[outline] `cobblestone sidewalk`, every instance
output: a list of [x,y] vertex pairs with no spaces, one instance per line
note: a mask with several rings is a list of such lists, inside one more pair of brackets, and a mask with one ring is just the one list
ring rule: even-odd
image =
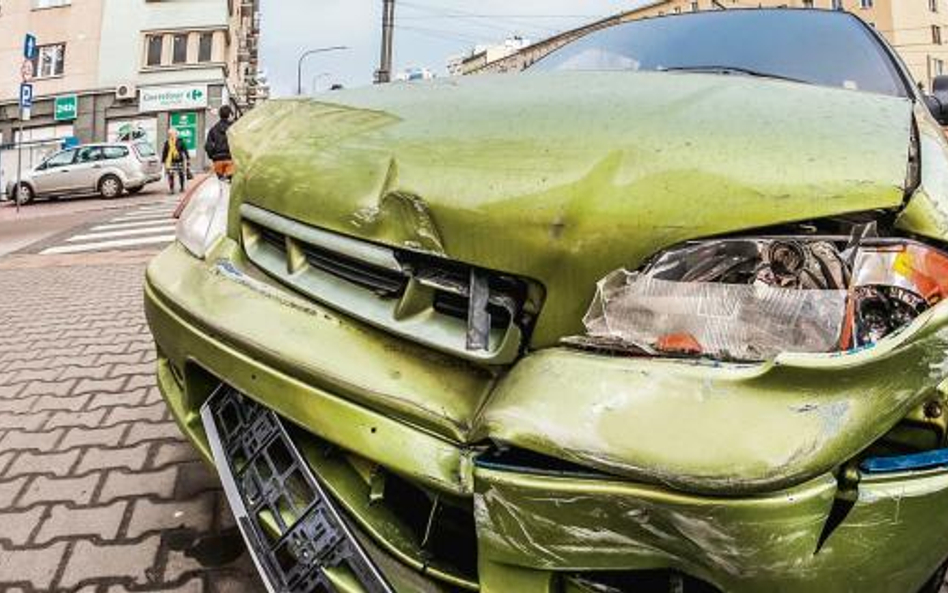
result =
[[142,311],[143,256],[136,259],[126,253],[109,263],[102,255],[93,260],[51,260],[21,259],[0,268],[0,590],[47,591],[262,591],[215,477],[202,463],[177,429],[153,382],[155,353]]

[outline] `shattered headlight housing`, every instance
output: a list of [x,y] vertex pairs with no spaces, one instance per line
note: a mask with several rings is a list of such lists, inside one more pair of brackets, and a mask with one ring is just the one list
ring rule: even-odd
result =
[[203,181],[185,198],[186,202],[176,227],[176,239],[195,257],[203,259],[210,249],[226,232],[230,192],[230,184],[212,176]]
[[771,359],[782,353],[820,353],[843,352],[866,347],[899,330],[948,294],[948,256],[924,243],[897,238],[807,237],[774,236],[725,239],[691,242],[660,254],[639,272],[617,270],[599,282],[597,293],[584,319],[587,335],[572,342],[580,345],[658,355],[698,356],[723,360],[756,361]]

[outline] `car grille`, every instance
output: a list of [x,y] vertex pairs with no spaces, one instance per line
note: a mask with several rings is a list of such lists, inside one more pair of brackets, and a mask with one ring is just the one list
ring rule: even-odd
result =
[[371,324],[426,345],[467,359],[490,364],[508,364],[517,357],[524,345],[542,301],[542,287],[530,280],[411,250],[386,247],[308,226],[245,203],[241,208],[243,244],[248,257],[259,267],[285,284],[314,299]]

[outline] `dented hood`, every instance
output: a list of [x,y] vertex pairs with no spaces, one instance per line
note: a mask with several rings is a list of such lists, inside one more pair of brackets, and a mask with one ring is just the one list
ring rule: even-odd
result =
[[910,100],[787,82],[708,74],[612,72],[482,76],[418,84],[399,84],[326,94],[315,100],[270,101],[251,112],[232,129],[232,147],[239,168],[234,197],[309,224],[382,243],[434,252],[480,266],[535,278],[546,287],[547,299],[533,337],[533,346],[549,345],[562,336],[582,331],[581,318],[599,279],[615,268],[631,268],[660,249],[684,240],[791,221],[902,204],[913,107]]

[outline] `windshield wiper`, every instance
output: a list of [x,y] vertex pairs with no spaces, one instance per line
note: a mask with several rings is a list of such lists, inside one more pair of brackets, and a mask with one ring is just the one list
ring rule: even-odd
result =
[[735,74],[795,82],[806,84],[813,84],[804,80],[771,73],[757,71],[750,69],[734,66],[712,65],[702,65],[698,66],[686,66],[657,68],[661,72],[672,72],[676,71],[689,72],[714,73],[726,75],[731,74]]

